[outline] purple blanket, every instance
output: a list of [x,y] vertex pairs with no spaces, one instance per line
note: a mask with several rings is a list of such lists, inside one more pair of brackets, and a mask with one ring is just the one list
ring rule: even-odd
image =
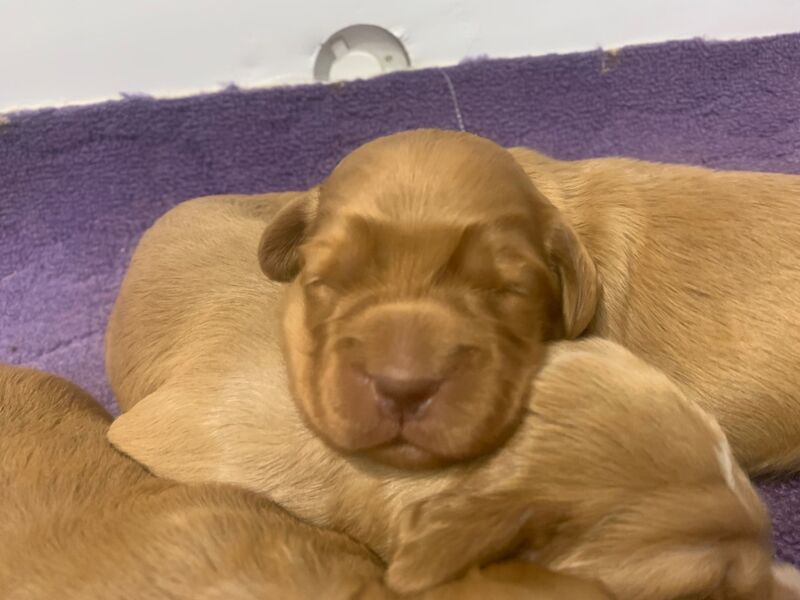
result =
[[[407,72],[363,82],[242,92],[237,90],[176,100],[129,99],[94,106],[13,114],[0,121],[0,361],[38,366],[59,373],[84,386],[113,411],[113,400],[103,372],[103,330],[118,284],[138,237],[159,215],[182,200],[205,194],[264,192],[306,187],[320,180],[347,151],[376,136],[415,127],[456,128],[461,118],[466,129],[508,145],[528,145],[561,158],[619,155],[728,168],[800,173],[800,34],[734,43],[677,42],[625,49],[619,52],[470,62],[449,69]],[[800,565],[800,478],[761,483],[773,512],[780,555]],[[444,74],[453,81],[454,99]]]

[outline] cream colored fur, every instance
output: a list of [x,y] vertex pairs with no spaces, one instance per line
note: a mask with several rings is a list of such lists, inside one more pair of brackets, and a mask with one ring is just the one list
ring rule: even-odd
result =
[[698,167],[656,164],[619,157],[570,162],[557,161],[522,147],[511,151],[542,193],[558,208],[576,232],[594,260],[601,283],[601,301],[591,332],[622,344],[667,373],[679,386],[695,395],[698,403],[720,421],[740,462],[751,472],[796,469],[800,464],[800,324],[800,175],[713,171]]

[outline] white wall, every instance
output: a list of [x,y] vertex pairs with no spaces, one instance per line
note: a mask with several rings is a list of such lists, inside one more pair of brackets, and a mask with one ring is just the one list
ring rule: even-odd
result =
[[513,56],[616,47],[627,44],[702,36],[719,40],[800,31],[800,0],[394,0],[96,0],[0,0],[0,110],[96,101],[130,93],[172,96],[219,89],[231,83],[247,87],[278,83],[310,81],[313,58],[320,43],[339,28],[356,23],[374,23],[388,28],[403,38],[415,66],[447,65],[475,55]]

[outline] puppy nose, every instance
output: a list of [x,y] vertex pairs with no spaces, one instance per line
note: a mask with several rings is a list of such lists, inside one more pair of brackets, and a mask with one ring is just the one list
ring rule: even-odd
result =
[[379,374],[372,376],[377,393],[384,399],[389,401],[397,408],[406,413],[415,414],[424,402],[436,394],[442,383],[442,379],[428,378],[422,378],[411,376],[391,376]]

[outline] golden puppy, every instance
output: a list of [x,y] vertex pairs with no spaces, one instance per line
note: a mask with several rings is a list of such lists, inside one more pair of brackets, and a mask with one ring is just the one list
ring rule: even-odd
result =
[[383,568],[367,550],[341,535],[304,525],[268,500],[234,488],[210,484],[186,485],[160,480],[110,446],[105,438],[110,418],[98,404],[79,388],[54,376],[31,370],[0,365],[0,527],[0,596],[6,600],[58,598],[103,599],[190,598],[194,599],[319,598],[355,598],[370,581],[379,581]]
[[[0,514],[0,595],[4,600],[63,599],[252,599],[339,599],[390,600],[397,596],[381,584],[383,567],[371,552],[344,536],[301,523],[268,500],[236,488],[211,484],[186,485],[159,479],[109,446],[105,436],[110,418],[96,402],[76,386],[54,376],[27,369],[0,365]],[[609,598],[598,586],[525,563],[512,561],[469,572],[464,578],[411,597],[429,600],[504,598],[529,598],[534,589],[539,599],[554,600],[568,596],[583,600],[605,600]]]
[[275,281],[292,281],[285,324],[290,378],[294,396],[310,425],[337,448],[360,451],[403,466],[439,463],[481,454],[502,441],[515,422],[526,386],[540,359],[542,341],[589,332],[618,341],[665,370],[720,420],[742,462],[753,471],[800,465],[800,328],[800,176],[730,173],[617,159],[563,163],[520,148],[510,153],[485,140],[460,133],[423,131],[393,135],[368,143],[347,156],[319,187],[295,199],[265,230],[260,249],[261,268]]
[[[349,155],[320,186],[310,191],[232,200],[240,214],[210,228],[193,214],[200,206],[190,203],[171,212],[144,237],[110,320],[108,350],[109,375],[123,408],[129,408],[170,380],[172,390],[211,370],[229,370],[216,354],[236,352],[234,364],[274,364],[278,336],[285,337],[291,389],[307,424],[332,446],[402,467],[441,465],[479,455],[497,447],[514,429],[546,341],[588,332],[620,342],[662,369],[718,418],[742,464],[751,472],[792,467],[800,461],[800,332],[792,325],[800,319],[800,176],[730,173],[622,159],[559,162],[525,149],[505,150],[476,136],[444,131],[414,131],[372,141]],[[265,227],[258,253],[262,268],[273,281],[292,281],[286,290],[260,282],[251,256],[254,227]],[[273,313],[281,302],[287,309],[279,327]],[[223,234],[229,245],[209,239]]]
[[[317,189],[298,196],[276,216],[264,232],[258,254],[263,269],[272,280],[290,281],[284,325],[290,380],[295,398],[309,425],[334,447],[402,467],[436,466],[486,453],[506,439],[518,422],[531,379],[541,361],[545,341],[580,334],[593,316],[594,298],[581,293],[582,282],[595,276],[589,257],[572,253],[581,246],[509,153],[481,138],[425,132],[379,139],[349,154]],[[419,169],[433,155],[435,163]]]
[[500,452],[453,489],[418,502],[402,511],[387,579],[394,588],[405,591],[425,588],[460,573],[465,567],[515,553],[555,570],[603,581],[617,598],[634,600],[703,599],[762,600],[800,598],[800,576],[790,567],[773,567],[768,517],[762,504],[742,469],[736,464],[724,435],[715,420],[690,401],[665,375],[617,345],[598,338],[555,345],[534,384],[527,415],[521,429]]
[[[543,195],[558,209],[562,219],[569,223],[598,271],[597,311],[588,332],[617,341],[662,370],[718,419],[742,465],[751,473],[800,468],[800,327],[800,191],[800,176],[745,172],[721,172],[697,167],[657,164],[622,158],[560,162],[523,147],[510,150]],[[588,278],[582,286],[594,285]]]
[[[340,529],[371,545],[385,559],[393,555],[392,528],[403,506],[455,488],[470,473],[496,468],[489,458],[463,463],[464,459],[495,447],[508,437],[523,414],[529,387],[504,383],[508,398],[477,382],[529,381],[541,365],[543,343],[552,338],[596,331],[632,344],[649,344],[649,359],[666,368],[680,359],[688,341],[672,342],[648,304],[624,300],[634,294],[627,282],[639,277],[636,261],[649,253],[676,251],[658,237],[665,229],[691,224],[690,215],[663,219],[617,238],[605,220],[587,220],[605,229],[594,230],[562,207],[588,190],[577,178],[603,172],[609,180],[615,172],[626,185],[615,189],[645,215],[650,197],[634,192],[655,184],[668,201],[669,181],[704,180],[710,192],[717,181],[740,178],[746,183],[720,186],[728,201],[736,190],[762,187],[785,198],[798,178],[755,174],[717,174],[705,170],[612,160],[577,164],[572,170],[542,157],[543,174],[552,162],[553,179],[540,184],[561,211],[522,179],[505,151],[473,136],[443,132],[410,132],[367,145],[315,191],[253,197],[202,199],[178,207],[166,215],[143,237],[124,282],[108,328],[108,373],[124,410],[108,434],[114,444],[158,473],[185,481],[230,481],[269,496],[312,523]],[[746,361],[732,374],[737,394],[725,397],[747,436],[773,444],[756,460],[729,420],[722,419],[751,467],[792,463],[790,434],[795,424],[789,389],[791,374],[761,379],[763,361]],[[719,374],[719,364],[733,364],[732,339],[698,328],[692,343],[709,343],[693,364],[682,368]],[[760,402],[765,389],[786,422],[747,428],[750,402]],[[659,286],[673,301],[684,301],[665,263],[640,285]],[[702,405],[714,410],[710,378],[691,379],[669,369],[680,386],[688,379]],[[747,331],[759,356],[777,343],[774,328]],[[601,254],[602,230],[615,253],[620,243],[631,243],[630,255],[622,262]],[[404,472],[377,463],[400,466],[457,465],[429,472]],[[735,308],[731,297],[707,297],[711,312]],[[530,363],[503,364],[510,346],[516,344]],[[297,274],[288,288],[261,276],[257,256],[263,269],[276,281]],[[535,154],[514,152],[530,175]],[[632,214],[615,212],[623,228],[634,222]],[[791,358],[794,347],[775,358],[775,369]],[[284,338],[290,377],[286,377],[281,339]],[[493,203],[480,200],[498,188]],[[530,326],[528,331],[514,330],[518,321]],[[518,232],[507,221],[531,227]],[[630,175],[636,167],[652,177]],[[625,317],[630,305],[642,313]],[[296,404],[287,393],[290,381]]]

